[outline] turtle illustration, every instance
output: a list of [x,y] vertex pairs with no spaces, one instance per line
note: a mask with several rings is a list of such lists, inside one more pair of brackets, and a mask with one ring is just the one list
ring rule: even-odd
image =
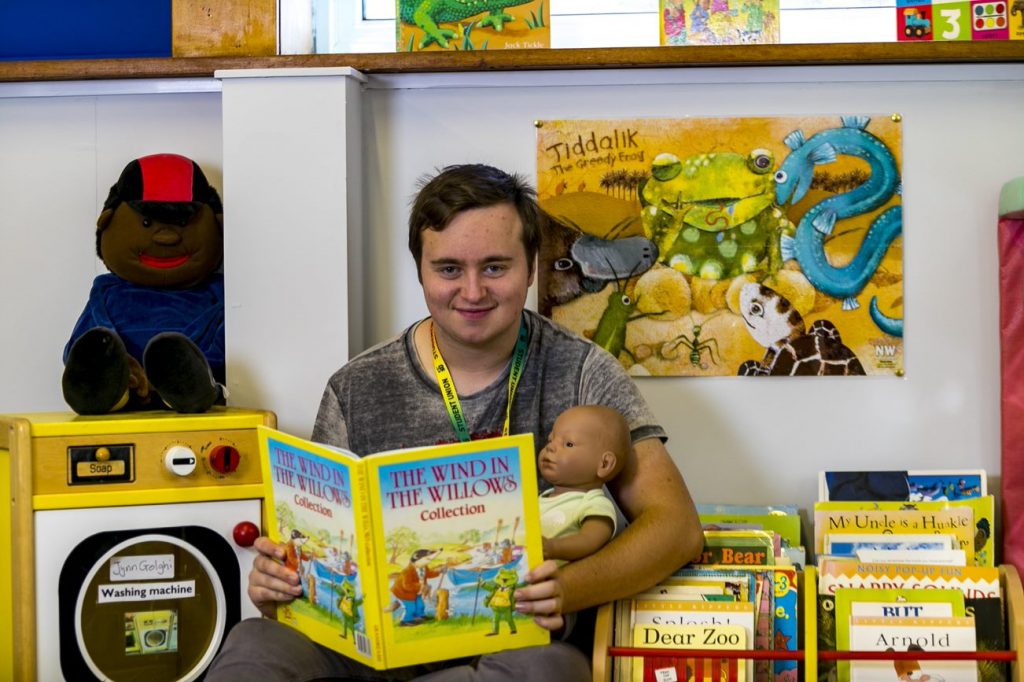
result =
[[762,361],[748,360],[740,365],[737,373],[742,376],[857,375],[866,374],[859,359],[842,341],[838,330],[832,322],[823,319],[814,321],[808,331],[802,317],[786,298],[764,285],[751,283],[744,285],[740,293],[740,312],[752,337],[767,350]]

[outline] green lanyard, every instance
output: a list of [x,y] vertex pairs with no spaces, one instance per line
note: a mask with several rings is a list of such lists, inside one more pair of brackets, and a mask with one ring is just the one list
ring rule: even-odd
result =
[[[460,441],[466,442],[471,439],[469,428],[457,394],[454,382],[437,345],[433,323],[431,320],[431,334],[433,362],[437,380],[452,425]],[[513,398],[524,369],[529,337],[524,315],[521,322],[511,364],[508,386],[508,396],[505,421],[502,432],[503,437],[509,434]]]

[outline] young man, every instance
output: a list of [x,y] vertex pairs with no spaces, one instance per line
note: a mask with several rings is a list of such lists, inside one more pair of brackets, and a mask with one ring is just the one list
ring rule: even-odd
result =
[[[430,317],[351,360],[327,381],[312,439],[367,454],[385,450],[510,433],[533,433],[539,453],[560,413],[577,404],[606,405],[626,416],[634,448],[609,488],[630,523],[622,533],[595,554],[563,567],[546,560],[528,575],[529,586],[517,590],[515,607],[552,632],[564,629],[566,615],[646,589],[698,555],[704,543],[695,509],[682,477],[663,445],[664,435],[636,387],[616,359],[598,347],[524,308],[535,270],[542,216],[532,189],[520,178],[485,165],[448,166],[422,186],[411,210],[409,239]],[[589,653],[557,639],[548,646],[507,651],[468,661],[443,661],[433,665],[377,672],[318,646],[290,628],[269,619],[251,619],[234,627],[206,680],[416,679],[445,680],[589,680]],[[301,595],[297,576],[282,565],[284,548],[260,537],[249,583],[249,597],[271,618],[276,605]]]

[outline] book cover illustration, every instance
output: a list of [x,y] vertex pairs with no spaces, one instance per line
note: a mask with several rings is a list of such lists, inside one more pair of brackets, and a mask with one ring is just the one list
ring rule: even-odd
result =
[[[742,650],[748,647],[745,629],[741,625],[707,624],[703,625],[638,625],[634,627],[632,645],[636,647],[675,649],[703,649]],[[675,679],[681,682],[717,682],[728,679],[729,665],[728,660],[711,660],[688,657],[648,655],[641,659],[636,659],[633,668],[632,682],[660,682],[666,679]],[[747,661],[739,658],[735,663],[735,679],[747,679],[746,669]],[[675,677],[670,678],[673,670]]]
[[757,44],[779,43],[779,0],[660,0],[660,45]]
[[550,47],[550,0],[479,0],[473,3],[462,0],[396,0],[396,48],[398,52],[407,52],[431,50],[458,50],[533,49]]
[[967,499],[987,496],[987,475],[985,470],[966,470],[855,471],[819,471],[819,501],[943,501]]
[[537,125],[537,186],[540,205],[552,219],[543,226],[538,264],[538,311],[609,350],[633,376],[902,376],[904,366],[901,165],[901,124],[897,116],[880,116],[570,120],[542,120]]
[[[863,616],[850,618],[850,651],[928,651],[975,652],[975,630],[973,618],[884,618]],[[939,660],[921,660],[872,661],[856,660],[850,662],[848,682],[878,682],[904,679],[939,680],[962,682],[978,682],[978,665],[973,661]],[[841,676],[839,682],[847,682]]]
[[279,619],[302,630],[315,641],[380,669],[548,643],[549,633],[515,610],[514,590],[525,583],[526,572],[542,560],[532,436],[515,436],[377,454],[363,458],[267,429],[261,429],[269,507],[274,510],[269,529],[271,537],[290,539],[304,587],[303,597],[279,609]]

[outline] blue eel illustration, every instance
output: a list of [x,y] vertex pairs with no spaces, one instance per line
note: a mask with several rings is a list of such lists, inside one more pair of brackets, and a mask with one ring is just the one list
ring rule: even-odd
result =
[[[891,243],[902,232],[902,207],[893,206],[878,215],[869,228],[857,254],[849,264],[839,268],[830,264],[824,250],[825,239],[831,234],[837,220],[858,216],[878,208],[902,190],[896,161],[889,149],[880,139],[865,130],[870,118],[865,116],[841,117],[842,127],[824,130],[805,140],[802,130],[793,130],[783,141],[792,151],[776,172],[776,198],[779,205],[798,202],[806,193],[812,181],[815,166],[835,162],[837,155],[855,156],[866,161],[871,169],[869,179],[851,191],[825,199],[808,210],[799,223],[794,237],[782,236],[782,258],[798,260],[804,274],[814,287],[828,295],[843,299],[843,309],[850,310],[859,306],[854,297],[864,288],[873,275]],[[903,334],[903,320],[885,316],[878,308],[876,296],[870,302],[870,316],[883,332],[900,338]]]

